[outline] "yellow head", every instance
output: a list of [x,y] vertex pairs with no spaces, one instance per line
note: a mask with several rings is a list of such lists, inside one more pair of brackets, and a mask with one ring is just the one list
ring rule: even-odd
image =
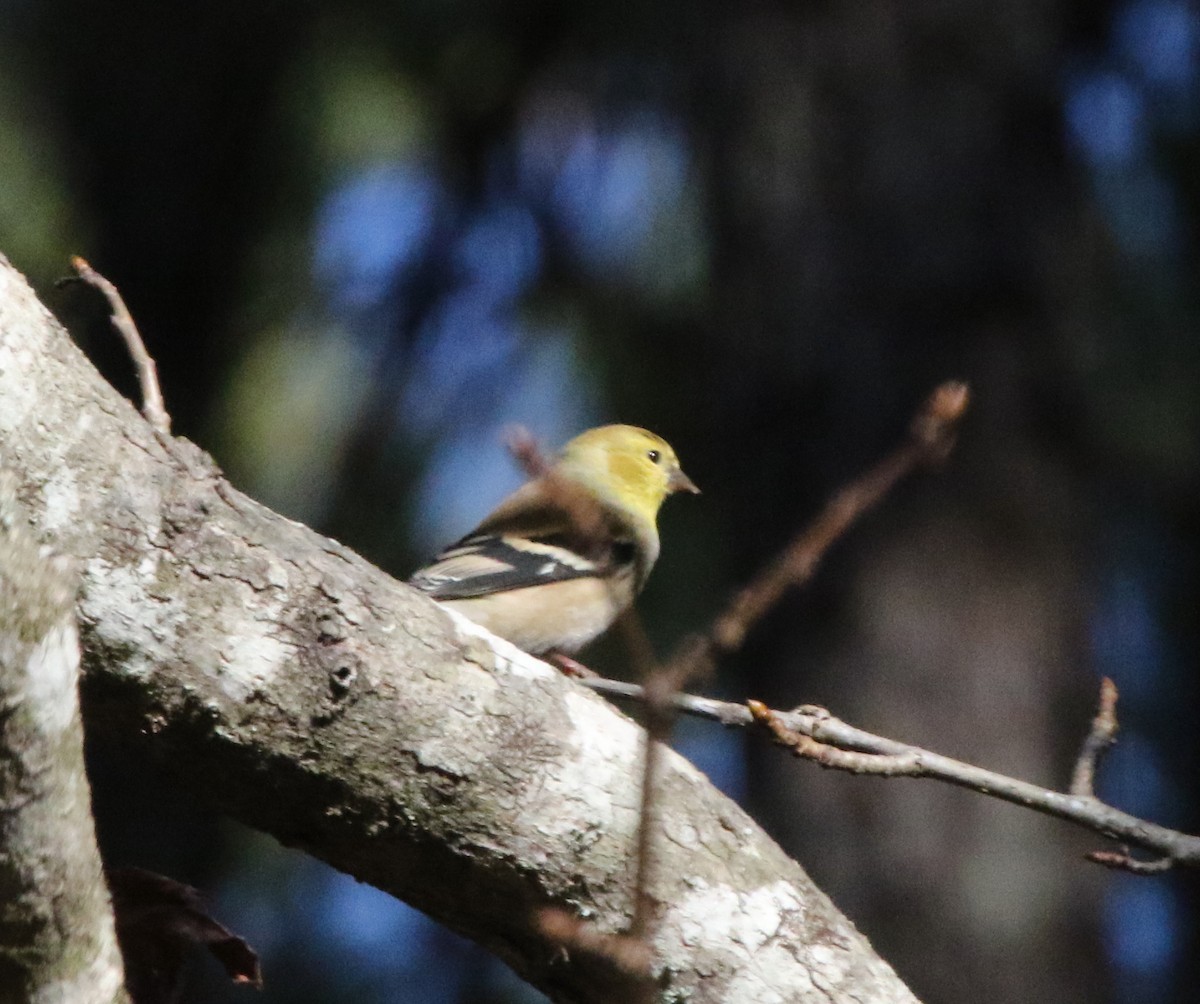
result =
[[563,449],[556,467],[561,474],[587,487],[606,503],[624,510],[639,520],[654,522],[665,497],[677,491],[700,492],[682,470],[674,450],[666,441],[644,429],[626,425],[610,425],[591,429],[569,441]]

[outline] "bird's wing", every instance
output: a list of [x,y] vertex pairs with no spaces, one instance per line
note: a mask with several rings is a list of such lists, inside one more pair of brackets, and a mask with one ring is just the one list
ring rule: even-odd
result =
[[[470,534],[441,553],[427,566],[412,575],[409,583],[437,599],[466,599],[556,582],[592,577],[606,579],[631,575],[639,582],[648,570],[639,540],[619,519],[583,494],[573,497],[554,498],[554,492],[573,491],[569,486],[550,489],[544,477],[527,483],[511,495]],[[580,519],[590,521],[590,526],[580,527]]]
[[436,599],[465,599],[555,582],[606,575],[612,570],[611,562],[601,563],[577,553],[551,537],[538,539],[494,534],[477,534],[466,538],[442,552],[431,564],[413,575],[409,582]]

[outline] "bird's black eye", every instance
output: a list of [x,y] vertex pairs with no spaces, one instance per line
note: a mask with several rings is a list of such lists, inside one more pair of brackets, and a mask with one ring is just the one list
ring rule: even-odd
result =
[[661,453],[657,450],[652,450],[647,451],[647,456],[652,463],[658,464],[661,459]]

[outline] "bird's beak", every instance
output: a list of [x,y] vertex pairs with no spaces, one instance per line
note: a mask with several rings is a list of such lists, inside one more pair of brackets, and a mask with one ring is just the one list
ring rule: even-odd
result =
[[685,491],[696,494],[700,494],[700,490],[695,484],[679,467],[675,467],[671,472],[668,481],[668,489],[673,492]]

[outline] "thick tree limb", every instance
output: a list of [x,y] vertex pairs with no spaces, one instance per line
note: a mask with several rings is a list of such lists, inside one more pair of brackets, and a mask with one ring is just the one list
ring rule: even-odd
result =
[[127,1001],[111,909],[95,840],[77,694],[79,646],[74,613],[74,577],[61,561],[42,553],[29,533],[9,475],[0,468],[0,1000],[16,1003],[61,1001],[82,1004],[115,1004]]
[[[138,745],[174,770],[181,783],[213,806],[404,899],[491,948],[558,1001],[604,1001],[604,976],[558,950],[538,922],[538,908],[557,905],[594,919],[598,930],[621,931],[629,924],[642,733],[627,718],[546,666],[437,607],[334,542],[275,515],[231,488],[203,454],[179,440],[168,446],[98,376],[16,274],[0,263],[0,452],[15,473],[39,534],[82,563],[86,722],[97,735]],[[658,905],[654,952],[672,1001],[912,1001],[911,994],[805,875],[747,816],[682,759],[667,751],[659,773],[658,812],[665,846],[650,892]]]

